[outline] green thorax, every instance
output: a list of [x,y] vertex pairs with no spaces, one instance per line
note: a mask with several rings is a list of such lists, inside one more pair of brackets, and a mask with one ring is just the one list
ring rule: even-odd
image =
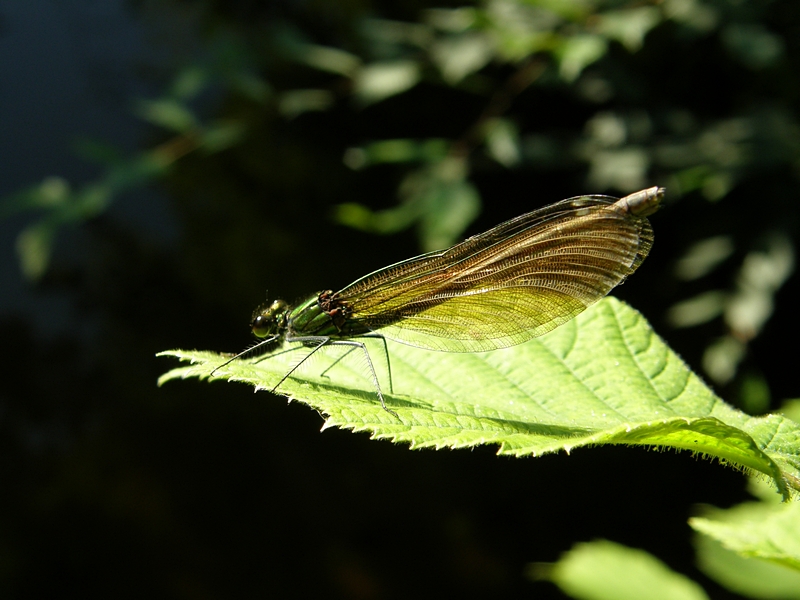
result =
[[292,309],[287,316],[287,332],[290,337],[313,336],[340,338],[352,337],[369,333],[371,330],[356,319],[347,303],[339,299],[336,294],[328,290],[310,297]]

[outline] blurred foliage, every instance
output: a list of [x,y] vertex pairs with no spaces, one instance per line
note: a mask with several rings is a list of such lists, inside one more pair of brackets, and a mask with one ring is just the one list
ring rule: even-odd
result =
[[[699,568],[707,577],[740,596],[760,600],[792,600],[800,598],[800,548],[798,532],[800,525],[800,502],[781,503],[775,493],[771,482],[759,476],[751,476],[750,491],[759,501],[749,501],[724,509],[705,505],[697,506],[688,524],[696,531],[693,542]],[[576,544],[555,563],[533,563],[528,566],[527,574],[533,581],[550,581],[572,598],[591,600],[620,600],[626,598],[702,599],[710,597],[699,583],[673,570],[650,553],[602,539]],[[795,400],[785,403],[783,411],[787,417],[795,419],[800,415],[800,402]]]
[[[239,174],[275,193],[275,181],[263,146],[293,135],[295,145],[324,142],[327,167],[335,153],[367,183],[369,170],[387,183],[371,186],[374,198],[396,194],[397,206],[379,208],[333,195],[335,221],[366,232],[388,234],[415,227],[422,251],[445,247],[462,237],[484,202],[504,202],[517,177],[526,177],[538,197],[555,187],[547,202],[586,191],[624,193],[658,183],[667,187],[676,214],[688,227],[670,248],[685,255],[677,263],[675,277],[684,283],[667,314],[674,327],[714,326],[701,362],[709,378],[722,386],[734,380],[751,344],[774,312],[774,298],[793,271],[797,225],[793,210],[800,151],[796,78],[790,75],[800,56],[785,24],[794,5],[786,1],[741,3],[730,0],[668,0],[647,2],[611,0],[487,0],[473,4],[440,7],[355,4],[295,11],[277,5],[197,3],[189,12],[206,27],[203,57],[179,68],[161,97],[137,101],[136,114],[161,130],[161,141],[136,156],[121,157],[111,148],[95,144],[83,152],[106,166],[101,178],[78,186],[54,176],[3,201],[1,215],[31,210],[41,216],[18,235],[17,249],[22,270],[31,280],[41,278],[49,266],[60,228],[92,220],[128,190],[162,180],[181,181],[186,193],[203,183],[204,174],[187,183],[186,158],[200,169],[218,153],[227,155],[222,164],[240,163]],[[299,165],[293,166],[322,181],[342,177]],[[277,226],[288,215],[266,208]],[[236,175],[208,169],[219,181]],[[157,11],[172,4],[156,2],[144,11]],[[699,204],[724,202],[724,209]]]
[[638,600],[644,598],[651,600],[709,600],[700,585],[683,575],[672,570],[656,557],[643,550],[631,548],[606,540],[596,540],[577,544],[553,564],[534,564],[529,567],[529,576],[535,580],[547,580],[553,582],[568,596],[580,600]]

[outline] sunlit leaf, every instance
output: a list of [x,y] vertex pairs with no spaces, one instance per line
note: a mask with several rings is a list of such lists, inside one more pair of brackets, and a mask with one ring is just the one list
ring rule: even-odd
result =
[[365,104],[375,103],[403,92],[415,86],[420,79],[419,66],[415,61],[388,61],[368,65],[360,69],[356,74],[354,80],[354,91],[357,98]]
[[577,544],[556,563],[548,568],[534,564],[530,572],[534,579],[547,579],[558,585],[565,594],[580,600],[692,600],[707,600],[708,596],[699,585],[685,576],[673,571],[665,564],[647,552],[604,540]]
[[[718,541],[726,548],[744,556],[758,558],[789,568],[800,574],[800,502],[781,503],[781,504],[758,502],[745,503],[726,510],[707,508],[705,516],[692,518],[689,524],[696,530]],[[793,436],[798,437],[796,430]]]
[[617,11],[609,11],[598,15],[599,22],[598,30],[610,38],[619,41],[631,52],[639,50],[644,43],[644,39],[648,32],[661,22],[661,11],[656,6],[640,6]]
[[574,81],[586,67],[603,57],[607,50],[607,41],[602,36],[586,34],[565,38],[558,52],[560,67],[560,73],[563,79],[569,82]]
[[[788,487],[800,488],[800,425],[781,416],[751,417],[724,403],[664,344],[638,312],[609,297],[552,332],[522,345],[485,353],[432,352],[388,341],[394,392],[384,392],[389,407],[399,415],[399,419],[381,408],[363,364],[345,359],[323,377],[318,376],[340,356],[331,350],[281,383],[279,392],[314,407],[326,416],[325,425],[370,432],[375,437],[410,443],[412,447],[469,447],[481,444],[499,444],[499,453],[519,456],[543,454],[605,444],[627,444],[691,450],[699,455],[717,458],[727,464],[768,475],[785,494]],[[298,358],[296,351],[264,359],[236,360],[218,370],[214,378],[248,383],[259,389],[273,389]],[[160,382],[189,377],[208,378],[228,357],[211,352],[171,351],[163,354],[193,362],[191,366],[178,367],[163,376]],[[373,356],[383,356],[380,341],[367,338]],[[387,388],[385,366],[381,375]]]
[[800,600],[800,572],[763,560],[745,557],[731,550],[726,549],[720,542],[705,535],[697,535],[695,545],[698,566],[707,576],[734,593],[759,600]]
[[487,124],[486,139],[487,152],[498,162],[507,167],[511,167],[519,163],[521,159],[520,141],[518,129],[513,122],[506,119],[495,119]]
[[326,46],[308,44],[303,46],[299,56],[305,63],[318,69],[347,76],[352,76],[361,65],[361,60],[358,56],[337,48]]
[[431,49],[431,56],[441,71],[444,79],[451,85],[456,84],[467,76],[479,70],[491,61],[494,54],[494,45],[489,37],[480,32],[472,32],[457,36],[446,37],[436,42]]

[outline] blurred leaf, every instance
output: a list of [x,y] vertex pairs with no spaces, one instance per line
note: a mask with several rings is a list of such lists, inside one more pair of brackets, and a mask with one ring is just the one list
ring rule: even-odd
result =
[[781,234],[775,234],[766,239],[766,249],[752,251],[747,254],[738,275],[737,287],[728,304],[725,315],[726,321],[731,329],[740,339],[749,340],[756,336],[772,314],[775,295],[794,270],[794,249],[792,241],[786,236]]
[[192,66],[182,69],[177,73],[168,94],[178,100],[189,100],[197,96],[208,84],[210,79],[210,75],[205,68],[198,66]]
[[722,31],[722,40],[730,52],[744,65],[752,69],[763,69],[774,65],[784,54],[784,42],[780,37],[770,32],[760,23],[734,23],[725,27]]
[[686,577],[672,570],[662,562],[647,552],[604,540],[578,544],[547,570],[535,564],[530,571],[533,579],[547,579],[553,582],[567,595],[582,600],[707,600],[708,596],[698,584]]
[[389,233],[403,229],[409,226],[416,215],[398,209],[376,212],[362,205],[354,203],[343,203],[335,207],[334,214],[334,219],[339,223],[358,230],[383,233]]
[[[520,61],[537,52],[550,51],[559,43],[560,39],[556,32],[564,19],[555,11],[549,9],[547,4],[565,7],[563,2],[532,4],[510,0],[488,0],[486,4],[485,18],[489,25],[489,30],[494,37],[499,56],[511,62]],[[571,7],[577,7],[579,3],[573,3]]]
[[401,93],[415,86],[420,79],[419,66],[415,61],[388,61],[368,65],[360,69],[356,74],[354,80],[354,92],[357,99],[364,104],[372,104]]
[[521,155],[519,133],[518,129],[514,123],[506,119],[494,119],[486,124],[486,144],[489,155],[502,165],[510,168],[520,163]]
[[712,6],[703,0],[664,0],[663,5],[663,9],[666,16],[680,23],[686,27],[696,30],[698,34],[705,33],[712,30],[717,26],[719,19],[719,12]]
[[50,262],[55,231],[54,223],[43,220],[26,228],[18,234],[16,241],[16,251],[20,261],[20,267],[24,277],[29,280],[34,281],[40,279],[44,274]]
[[242,140],[246,133],[246,126],[244,123],[235,121],[227,121],[225,122],[218,122],[213,125],[205,127],[200,135],[200,140],[199,145],[208,153],[220,152],[238,144]]
[[[606,298],[549,334],[514,347],[483,353],[436,353],[388,341],[394,391],[383,389],[388,406],[399,415],[399,420],[381,408],[368,373],[350,370],[356,361],[339,361],[329,373],[331,378],[308,375],[302,368],[280,384],[280,392],[307,404],[327,415],[325,425],[370,432],[375,437],[410,443],[412,447],[456,448],[499,443],[499,453],[519,456],[543,454],[605,444],[627,444],[691,450],[699,456],[719,458],[723,463],[769,475],[785,496],[789,485],[800,490],[800,425],[776,414],[756,419],[734,409],[715,396],[657,336],[640,314],[613,298]],[[249,383],[259,389],[273,389],[298,360],[296,351],[234,362],[219,368],[228,358],[215,352],[179,351],[160,353],[194,363],[174,369],[161,377],[160,382],[190,377],[224,379]],[[318,374],[337,361],[336,351],[318,353],[313,367]],[[382,355],[380,342],[364,337],[374,356]]]
[[76,192],[73,197],[74,202],[69,206],[69,210],[61,214],[73,221],[83,221],[101,214],[109,205],[112,198],[113,191],[109,185],[104,182],[96,182],[87,185]]
[[491,39],[481,32],[470,32],[457,36],[450,36],[437,41],[431,48],[431,57],[440,70],[445,81],[450,85],[455,85],[467,76],[478,71],[492,60],[494,53],[494,45]]
[[471,27],[476,23],[478,16],[476,9],[472,7],[461,7],[453,9],[436,8],[424,10],[424,21],[437,29],[451,33],[462,33]]
[[737,594],[759,600],[800,600],[800,573],[766,561],[745,557],[724,547],[719,541],[703,535],[697,535],[695,542],[698,566],[706,575],[729,590]]
[[628,191],[633,191],[645,187],[647,179],[646,175],[650,166],[649,155],[641,148],[629,145],[622,148],[590,151],[588,157],[590,165],[588,180],[590,185],[599,189],[606,189],[613,188]]
[[634,52],[640,49],[644,43],[644,39],[648,32],[661,22],[661,11],[655,6],[640,6],[622,10],[605,12],[598,15],[599,22],[597,28],[602,34],[623,44],[629,51]]
[[687,281],[695,280],[707,275],[715,269],[718,265],[731,256],[735,249],[731,236],[716,236],[695,242],[676,263],[675,273],[678,278]]
[[109,186],[114,193],[119,193],[140,186],[146,185],[164,174],[173,161],[167,160],[157,151],[145,151],[138,155],[123,161],[118,161],[116,165],[109,169],[105,175],[104,183]]
[[272,95],[273,90],[267,81],[256,75],[248,72],[241,71],[235,73],[229,74],[229,83],[232,89],[236,90],[245,97],[257,103],[265,103]]
[[[683,195],[688,193],[702,188],[706,180],[713,172],[709,165],[699,165],[677,170],[672,175],[673,187],[677,188]],[[664,160],[665,156],[664,148],[658,149],[659,163],[664,164],[671,161],[670,159]],[[680,148],[674,147],[669,149],[669,154],[680,152]],[[682,160],[680,165],[684,164]]]
[[319,89],[299,89],[285,92],[280,95],[278,105],[278,109],[281,114],[287,118],[292,119],[306,112],[313,111],[322,111],[326,110],[332,106],[334,101],[334,96],[330,91]]
[[419,225],[421,245],[424,251],[443,249],[453,245],[462,235],[467,226],[472,223],[479,213],[481,204],[479,192],[470,182],[462,180],[456,180],[443,183],[430,189],[423,201],[426,207],[422,214],[422,218]]
[[780,414],[782,414],[796,422],[800,423],[800,399],[792,399],[784,402],[783,406],[781,408]]
[[431,162],[439,161],[445,158],[450,148],[450,144],[447,140],[432,138],[424,140],[397,139],[375,142],[359,148],[351,148],[346,151],[344,161],[347,166],[355,170],[378,164],[393,163],[416,162],[416,161]]
[[731,336],[724,336],[711,343],[704,351],[702,361],[703,369],[714,382],[721,384],[725,384],[731,381],[735,375],[739,365],[746,353],[746,347],[743,342]]
[[385,59],[391,57],[397,57],[403,55],[404,51],[407,46],[426,48],[431,44],[434,38],[434,33],[429,25],[424,23],[375,18],[366,18],[361,21],[361,31],[364,37],[376,46],[375,55]]
[[596,146],[604,148],[614,148],[622,146],[627,140],[627,126],[625,120],[621,115],[608,111],[603,111],[598,113],[588,120],[585,127],[592,146]]
[[182,133],[187,132],[197,127],[198,123],[192,112],[182,103],[177,100],[164,98],[156,100],[140,100],[137,104],[136,112],[143,119],[148,122],[166,129]]
[[559,60],[561,77],[568,82],[573,82],[586,67],[602,58],[607,53],[607,42],[602,36],[585,34],[565,38],[562,42],[556,53]]
[[33,210],[52,209],[68,202],[72,193],[68,182],[61,177],[47,177],[40,184],[17,193],[3,199],[0,205],[0,218],[13,214]]
[[746,373],[742,379],[738,394],[738,400],[737,405],[749,414],[762,414],[768,411],[771,403],[771,396],[769,386],[763,376],[753,373]]
[[314,67],[320,70],[338,74],[350,77],[354,75],[361,66],[362,62],[359,57],[343,50],[331,47],[310,44],[306,44],[298,51],[299,59],[306,64]]
[[533,4],[539,8],[551,12],[568,21],[577,22],[581,22],[597,11],[598,6],[596,0],[537,0]]
[[667,317],[671,325],[678,328],[700,325],[720,316],[724,311],[729,294],[716,290],[704,292],[694,297],[680,302],[670,307]]
[[[426,251],[442,249],[453,244],[477,215],[480,209],[480,197],[475,187],[466,180],[467,171],[466,163],[463,158],[447,157],[409,173],[400,186],[401,204],[395,208],[374,212],[366,207],[351,203],[339,205],[334,215],[338,222],[358,229],[384,234],[399,231],[417,223],[421,247]],[[385,157],[391,156],[394,160],[419,155],[419,151],[426,146],[407,140],[394,140],[382,143],[375,149]],[[351,154],[345,158],[356,167],[363,158]]]
[[418,215],[420,245],[424,251],[437,250],[448,247],[454,243],[478,214],[480,207],[480,196],[475,187],[466,180],[468,173],[468,167],[464,158],[448,157],[441,161],[409,174],[402,183],[399,191],[404,205],[409,212]]
[[[690,519],[690,524],[695,530],[716,540],[728,549],[736,552],[743,556],[763,559],[794,570],[796,575],[800,576],[800,501],[779,504],[756,502],[742,504],[726,510],[708,508],[705,512],[705,516]],[[790,434],[796,439],[800,439],[797,428]],[[790,433],[789,430],[776,430],[776,434]]]

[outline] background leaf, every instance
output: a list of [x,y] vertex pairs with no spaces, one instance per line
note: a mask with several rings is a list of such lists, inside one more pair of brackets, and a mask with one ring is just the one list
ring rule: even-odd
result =
[[[716,539],[705,535],[697,534],[695,543],[698,565],[704,573],[729,590],[741,595],[760,600],[800,600],[800,572],[775,563],[743,555],[728,549]],[[755,535],[761,535],[756,530]]]
[[564,593],[581,600],[667,600],[706,600],[708,596],[698,584],[673,570],[646,551],[626,547],[606,540],[599,540],[594,542],[578,544],[568,552],[553,566],[545,569],[543,565],[532,565],[531,574],[535,579],[546,578],[560,587]]
[[697,517],[690,520],[692,527],[720,542],[725,547],[747,556],[760,558],[800,571],[800,502],[793,502],[788,504],[746,503],[727,510],[708,509],[706,517]]

